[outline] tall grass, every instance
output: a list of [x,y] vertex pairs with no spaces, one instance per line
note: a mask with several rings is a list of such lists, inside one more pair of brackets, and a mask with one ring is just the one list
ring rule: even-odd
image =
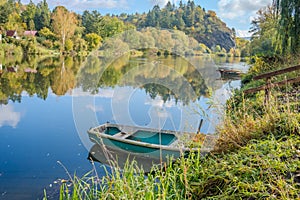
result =
[[260,92],[250,97],[244,97],[241,92],[237,92],[233,98],[228,102],[228,107],[223,126],[218,129],[220,135],[213,152],[203,156],[199,153],[192,153],[186,158],[181,158],[172,163],[166,164],[162,168],[154,167],[151,172],[145,175],[143,170],[139,168],[136,162],[127,163],[122,171],[116,164],[112,166],[112,173],[108,173],[103,177],[97,177],[97,169],[82,178],[70,177],[70,187],[67,182],[61,185],[60,200],[79,199],[144,199],[148,200],[161,199],[286,199],[300,199],[300,118],[298,97],[294,100],[290,97],[289,93],[283,94],[281,90],[274,89],[268,104],[264,104],[264,93]]
[[232,109],[235,115],[231,112],[227,113],[224,125],[220,130],[220,138],[213,153],[203,156],[199,153],[192,153],[186,158],[182,158],[164,165],[162,168],[154,167],[151,172],[145,175],[144,171],[138,167],[136,162],[127,162],[122,170],[116,164],[112,165],[112,173],[107,172],[106,176],[98,177],[96,168],[91,172],[80,178],[74,176],[66,183],[62,183],[60,193],[60,200],[95,199],[145,199],[149,200],[160,199],[296,199],[300,197],[300,115],[291,103],[281,104],[274,96],[267,105],[263,106],[263,94],[258,94],[256,104],[245,97],[237,107]]
[[79,179],[76,176],[71,180],[72,186],[68,187],[66,182],[61,186],[60,199],[295,199],[300,198],[300,184],[299,180],[300,176],[300,157],[299,153],[300,147],[300,141],[299,137],[293,136],[288,136],[278,140],[274,137],[270,136],[267,140],[253,140],[238,151],[224,154],[213,154],[203,157],[198,154],[191,154],[188,158],[179,160],[175,163],[171,164],[164,170],[158,169],[145,176],[142,170],[138,169],[134,163],[129,164],[120,172],[116,167],[114,173],[108,174],[100,179],[94,174],[94,176],[85,176]]
[[226,151],[232,151],[246,145],[251,139],[264,139],[270,135],[274,135],[277,139],[286,135],[300,134],[300,115],[298,110],[300,106],[299,102],[295,102],[293,103],[288,101],[283,104],[282,101],[278,100],[277,95],[271,97],[267,104],[264,103],[264,93],[262,92],[256,95],[255,101],[241,97],[242,100],[238,103],[229,103],[230,108],[227,109],[227,113],[224,120],[223,126],[219,128],[219,139],[216,146],[215,151],[219,152]]

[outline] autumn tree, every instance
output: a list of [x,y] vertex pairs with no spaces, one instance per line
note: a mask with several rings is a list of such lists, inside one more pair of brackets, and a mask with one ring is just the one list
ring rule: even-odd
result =
[[77,19],[75,13],[71,12],[69,12],[66,8],[62,6],[59,6],[55,8],[52,15],[52,21],[51,26],[52,24],[53,32],[57,35],[58,35],[61,41],[63,49],[65,48],[65,44],[67,39],[69,39],[74,35],[77,25]]

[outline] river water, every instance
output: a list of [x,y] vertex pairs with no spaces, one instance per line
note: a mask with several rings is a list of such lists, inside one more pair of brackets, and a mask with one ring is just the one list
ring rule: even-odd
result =
[[[240,82],[237,77],[221,77],[217,70],[219,67],[234,68],[246,71],[247,65],[237,59],[215,58],[208,56],[189,57],[185,58],[168,56],[134,57],[123,55],[110,62],[98,56],[93,56],[86,58],[54,57],[36,57],[18,60],[7,58],[1,62],[0,80],[0,199],[42,199],[44,188],[50,196],[55,196],[58,191],[58,183],[63,179],[69,179],[68,174],[76,174],[80,176],[92,170],[93,166],[88,159],[89,152],[93,145],[89,140],[86,133],[87,129],[101,123],[110,122],[175,130],[193,131],[197,130],[200,119],[205,119],[201,131],[205,133],[213,133],[220,120],[221,106],[230,95],[231,90],[239,86]],[[101,163],[96,163],[98,174],[103,175],[104,171]]]

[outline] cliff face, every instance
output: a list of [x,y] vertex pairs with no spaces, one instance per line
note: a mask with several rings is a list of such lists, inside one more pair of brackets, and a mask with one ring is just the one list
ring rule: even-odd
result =
[[216,45],[220,45],[222,49],[223,48],[227,50],[225,51],[228,51],[235,46],[235,43],[233,39],[232,38],[230,33],[219,30],[216,30],[211,33],[201,34],[195,34],[193,35],[195,39],[199,42],[204,44],[211,49],[215,47]]

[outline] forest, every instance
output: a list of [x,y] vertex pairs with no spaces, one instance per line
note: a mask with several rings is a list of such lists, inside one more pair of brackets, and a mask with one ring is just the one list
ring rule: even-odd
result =
[[[46,0],[44,0],[36,4],[31,1],[25,6],[18,0],[0,0],[0,32],[3,38],[2,41],[4,52],[1,54],[16,54],[23,52],[27,54],[34,53],[42,54],[50,50],[61,53],[80,54],[86,55],[89,52],[102,46],[106,39],[129,30],[133,30],[144,33],[148,27],[152,27],[158,30],[164,30],[159,33],[160,37],[164,39],[164,43],[170,43],[169,36],[174,32],[187,36],[195,40],[197,46],[192,48],[193,51],[198,51],[197,54],[210,53],[217,53],[222,56],[226,55],[227,53],[231,56],[249,56],[248,42],[236,37],[234,28],[230,29],[219,19],[214,11],[206,10],[199,5],[195,5],[194,1],[188,1],[185,5],[181,0],[178,7],[168,2],[165,7],[161,8],[157,5],[152,8],[148,13],[142,13],[128,14],[124,13],[117,15],[112,14],[102,15],[98,10],[90,11],[86,10],[81,14],[75,13],[62,6],[57,6],[51,11]],[[16,33],[21,40],[6,36],[8,30],[16,31]],[[37,31],[36,37],[29,37],[24,34],[25,31]],[[162,50],[172,51],[172,49],[164,49]],[[151,38],[144,38],[151,41]],[[135,46],[144,46],[142,44]]]

